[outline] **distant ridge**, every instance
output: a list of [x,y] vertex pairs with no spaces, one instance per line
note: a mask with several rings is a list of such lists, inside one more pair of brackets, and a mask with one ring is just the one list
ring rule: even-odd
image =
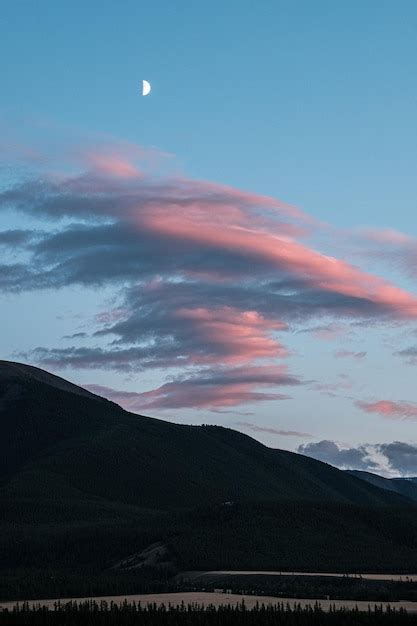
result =
[[386,478],[370,472],[355,470],[347,470],[350,474],[362,479],[375,486],[393,492],[400,494],[417,502],[417,477],[401,478],[402,477],[394,478]]

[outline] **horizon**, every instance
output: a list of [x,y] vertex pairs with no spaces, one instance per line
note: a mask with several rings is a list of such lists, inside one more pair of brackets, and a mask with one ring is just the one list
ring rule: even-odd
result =
[[[417,360],[417,234],[415,168],[417,82],[412,79],[417,49],[417,5],[408,0],[399,8],[389,3],[334,6],[327,2],[266,2],[256,9],[249,2],[213,3],[207,8],[180,1],[175,8],[159,2],[147,7],[128,0],[122,8],[93,1],[86,7],[79,0],[64,8],[43,0],[22,10],[17,3],[7,6],[0,27],[0,49],[8,64],[0,105],[0,252],[1,325],[0,354],[6,360],[19,360],[47,370],[118,403],[130,411],[184,424],[215,424],[243,432],[271,447],[300,452],[343,469],[357,469],[389,477],[417,476],[417,397],[413,381]],[[153,86],[148,96],[141,96],[143,79]]]

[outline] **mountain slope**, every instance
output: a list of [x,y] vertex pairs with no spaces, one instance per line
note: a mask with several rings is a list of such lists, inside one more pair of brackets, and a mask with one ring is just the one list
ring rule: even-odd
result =
[[417,478],[413,477],[409,478],[393,478],[389,479],[369,472],[357,470],[348,470],[349,473],[377,487],[400,494],[414,501],[417,501]]
[[[310,458],[289,452],[270,449],[247,436],[226,428],[181,425],[128,413],[116,405],[37,368],[2,361],[0,365],[0,598],[41,597],[97,594],[159,589],[166,577],[183,569],[251,569],[339,571],[417,571],[417,508],[409,499]],[[162,545],[170,565],[170,572],[150,568],[130,573],[112,569],[115,563],[142,552],[155,543]]]
[[30,497],[35,493],[57,498],[79,492],[95,497],[148,508],[189,507],[227,501],[272,501],[295,500],[381,505],[402,504],[402,498],[316,460],[289,452],[270,449],[242,433],[219,427],[201,427],[180,425],[128,413],[116,405],[52,375],[32,367],[3,361],[0,365],[0,474],[4,496]]

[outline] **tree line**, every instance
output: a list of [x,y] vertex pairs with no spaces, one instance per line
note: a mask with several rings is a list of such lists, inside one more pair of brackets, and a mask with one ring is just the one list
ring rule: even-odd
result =
[[278,603],[273,606],[266,606],[258,603],[253,609],[247,609],[243,601],[234,605],[218,607],[183,603],[177,606],[149,604],[144,606],[139,603],[125,601],[121,604],[103,601],[99,603],[95,601],[78,602],[73,601],[64,604],[57,602],[51,611],[42,606],[25,603],[15,606],[13,610],[0,612],[0,626],[230,626],[388,626],[417,624],[417,617],[402,609],[388,608],[384,609],[382,605],[370,605],[367,611],[361,612],[356,608],[351,609],[341,608],[331,605],[329,611],[324,611],[317,601],[314,605],[304,607],[299,603],[290,604]]

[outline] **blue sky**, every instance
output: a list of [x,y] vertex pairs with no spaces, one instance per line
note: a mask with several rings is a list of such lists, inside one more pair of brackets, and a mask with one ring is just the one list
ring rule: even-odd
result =
[[[4,66],[0,104],[2,190],[30,175],[42,179],[48,174],[95,168],[102,177],[109,174],[90,152],[109,153],[132,163],[154,180],[177,180],[204,181],[274,198],[299,208],[316,222],[307,246],[379,276],[412,294],[417,293],[415,282],[417,99],[415,64],[417,48],[417,5],[413,2],[283,2],[107,2],[37,3],[16,1],[3,10],[0,22],[0,51]],[[196,406],[153,407],[152,414],[185,422],[213,422],[238,427],[273,446],[294,449],[301,444],[329,439],[345,447],[367,443],[373,462],[382,455],[376,444],[396,441],[417,443],[414,379],[415,314],[361,314],[330,309],[315,316],[284,320],[289,329],[278,334],[289,355],[278,359],[302,384],[278,391],[292,399],[258,401],[211,408]],[[100,285],[60,282],[40,287],[40,282],[3,287],[0,321],[8,331],[0,340],[3,358],[27,358],[80,383],[137,393],[152,392],[179,375],[184,389],[184,370],[164,361],[163,367],[126,370],[109,367],[74,367],[35,351],[81,346],[85,338],[61,339],[77,332],[94,333],[95,314],[128,306],[123,288],[134,284],[130,275],[115,282],[102,276]],[[9,202],[0,215],[0,231],[23,229],[54,231],[86,218],[66,213],[59,225],[38,209],[33,197],[24,211]],[[16,249],[9,245],[1,248],[6,265],[29,258],[34,248]],[[243,310],[232,300],[222,300],[222,325],[233,309],[237,327]],[[139,96],[143,77],[153,84],[150,97]],[[208,362],[201,362],[190,377],[208,373]],[[307,433],[312,437],[274,434],[271,430]],[[255,301],[252,308],[265,318],[272,305],[259,309]],[[41,160],[27,157],[31,149],[43,155]],[[103,335],[95,335],[90,342],[107,342]],[[146,154],[133,151],[135,145],[144,147]],[[207,190],[199,187],[197,196],[204,198]],[[110,339],[105,349],[118,349]],[[218,361],[220,375],[227,363]],[[203,298],[194,307],[201,311]],[[155,276],[162,271],[156,262]],[[393,405],[375,405],[386,400]]]

